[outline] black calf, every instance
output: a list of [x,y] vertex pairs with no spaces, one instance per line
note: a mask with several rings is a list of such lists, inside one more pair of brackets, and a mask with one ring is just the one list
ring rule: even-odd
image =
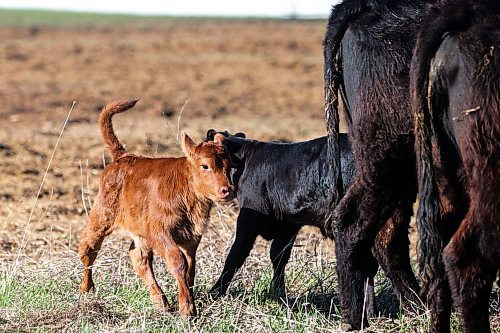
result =
[[[234,136],[229,136],[226,143],[237,168],[233,176],[233,183],[238,186],[238,196],[240,211],[237,221],[236,237],[225,263],[222,274],[211,290],[213,296],[217,297],[225,293],[235,273],[244,263],[258,235],[268,240],[272,240],[270,255],[273,264],[274,274],[270,288],[271,295],[279,297],[285,295],[284,270],[290,256],[294,241],[300,228],[305,225],[318,226],[324,234],[323,226],[331,214],[331,203],[335,201],[335,192],[332,187],[332,179],[327,160],[327,138],[323,137],[306,142],[294,143],[269,143],[249,140]],[[351,181],[355,168],[352,155],[346,134],[340,134],[340,153],[342,160],[342,173],[343,183],[347,186]],[[212,130],[207,133],[207,139],[211,140],[215,132]]]

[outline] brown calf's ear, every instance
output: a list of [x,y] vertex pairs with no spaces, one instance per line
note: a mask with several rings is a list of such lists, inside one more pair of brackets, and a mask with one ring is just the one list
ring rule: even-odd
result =
[[223,145],[225,140],[225,136],[222,134],[218,133],[214,135],[214,143],[218,144],[216,145],[221,145],[221,146]]
[[182,130],[180,134],[180,139],[181,147],[183,152],[186,157],[191,157],[194,152],[195,144],[191,138],[185,133]]

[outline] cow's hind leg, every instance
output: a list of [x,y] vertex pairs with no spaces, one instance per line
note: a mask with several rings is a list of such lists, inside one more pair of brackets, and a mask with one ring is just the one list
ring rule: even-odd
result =
[[412,213],[412,206],[410,202],[396,209],[391,217],[378,234],[375,240],[375,245],[373,251],[378,262],[393,286],[394,291],[401,300],[405,307],[411,303],[420,304],[419,297],[419,286],[411,266],[409,254],[409,242],[408,231],[410,220]]
[[443,259],[454,302],[461,314],[463,329],[465,333],[491,333],[489,322],[489,297],[499,266],[500,245],[496,236],[500,234],[500,225],[494,221],[499,217],[495,214],[485,216],[480,211],[487,211],[488,202],[482,201],[481,206],[471,205],[471,209],[459,228],[443,251]]
[[371,250],[373,246],[375,237],[380,227],[375,224],[373,220],[361,220],[357,210],[363,205],[364,188],[356,181],[351,187],[337,207],[334,214],[334,225],[335,249],[337,261],[337,271],[339,282],[339,290],[341,298],[342,318],[341,328],[345,331],[358,330],[368,325],[368,318],[374,311],[373,278],[378,268],[378,264],[373,255]]

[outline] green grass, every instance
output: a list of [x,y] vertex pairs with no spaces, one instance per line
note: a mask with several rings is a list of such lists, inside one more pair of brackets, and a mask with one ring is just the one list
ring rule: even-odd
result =
[[28,27],[32,26],[55,27],[109,25],[125,23],[148,24],[164,22],[175,18],[172,17],[154,17],[133,15],[115,14],[103,14],[79,12],[49,11],[37,10],[0,9],[0,25],[5,26]]
[[[207,290],[198,290],[198,306],[203,315],[196,319],[182,319],[175,313],[164,314],[154,309],[146,290],[135,276],[122,276],[122,279],[111,278],[96,274],[97,289],[94,294],[82,296],[78,294],[78,281],[71,277],[64,278],[40,276],[31,276],[27,278],[12,279],[4,284],[0,298],[0,308],[6,310],[3,314],[4,320],[0,322],[0,331],[22,331],[26,329],[36,332],[48,332],[54,329],[62,329],[73,332],[93,332],[104,329],[143,330],[147,332],[186,332],[194,330],[201,330],[211,332],[239,332],[242,326],[255,325],[264,331],[273,332],[309,332],[311,328],[323,324],[328,321],[322,314],[312,309],[291,313],[289,308],[262,296],[269,282],[270,274],[267,272],[258,278],[247,292],[234,297],[230,296],[214,302],[203,301],[200,295]],[[176,300],[176,290],[173,279],[163,279],[162,284],[169,300],[174,304]],[[246,318],[249,314],[258,321],[250,321]]]
[[[119,331],[162,332],[304,332],[334,332],[339,326],[339,310],[336,305],[334,280],[329,279],[330,289],[318,290],[318,281],[314,284],[310,281],[299,281],[304,276],[298,268],[290,269],[287,278],[289,297],[285,303],[273,301],[265,295],[271,278],[271,270],[266,268],[238,283],[230,289],[229,295],[217,300],[210,300],[205,297],[209,287],[209,277],[202,274],[197,278],[198,284],[195,291],[199,316],[191,319],[181,318],[176,312],[164,313],[155,309],[146,290],[128,262],[119,260],[111,265],[97,267],[94,276],[97,288],[95,292],[82,296],[78,292],[81,268],[76,264],[20,274],[16,279],[8,279],[5,273],[0,276],[0,332],[51,332],[55,331],[74,332]],[[428,315],[404,312],[401,308],[391,315],[371,319],[371,332],[415,332],[416,328],[427,330],[429,323]],[[176,305],[177,291],[174,280],[158,264],[158,279],[171,304]],[[378,294],[384,294],[390,286],[379,275]],[[452,332],[457,333],[461,330],[455,313],[452,317]],[[319,274],[324,277],[334,272],[323,269]]]
[[84,12],[57,11],[47,10],[15,9],[8,9],[0,8],[0,26],[21,27],[67,27],[90,26],[98,26],[117,25],[126,23],[139,26],[166,25],[181,21],[205,20],[209,19],[226,20],[274,20],[286,22],[288,20],[270,18],[248,17],[189,17],[167,16],[148,16],[128,14],[108,14]]

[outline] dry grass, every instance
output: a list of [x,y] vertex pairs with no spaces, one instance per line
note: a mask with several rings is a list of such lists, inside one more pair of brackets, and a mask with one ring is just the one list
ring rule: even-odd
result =
[[[131,267],[127,254],[130,238],[119,230],[107,239],[95,265],[96,294],[80,297],[78,289],[82,269],[77,252],[78,236],[97,190],[99,172],[109,159],[97,129],[98,110],[104,103],[121,98],[140,97],[141,101],[135,109],[115,119],[116,134],[131,152],[155,156],[180,154],[175,138],[178,115],[185,104],[179,127],[200,140],[208,128],[246,132],[249,137],[264,140],[284,139],[294,141],[313,138],[325,134],[322,107],[322,68],[321,41],[325,22],[233,21],[176,21],[153,25],[46,28],[0,28],[0,58],[3,62],[0,78],[0,115],[3,120],[0,133],[0,331],[35,332],[63,331],[68,332],[177,331],[202,332],[332,332],[338,327],[338,309],[333,242],[323,239],[313,228],[306,228],[299,236],[287,269],[288,298],[284,304],[266,299],[266,290],[271,276],[268,243],[260,239],[233,284],[227,297],[214,301],[206,299],[206,292],[218,276],[232,241],[237,213],[235,206],[221,206],[213,212],[212,222],[199,248],[196,287],[200,317],[185,321],[175,314],[163,314],[154,310],[148,295]],[[378,300],[381,316],[371,320],[374,332],[423,332],[428,322],[427,314],[402,313],[387,281],[380,275],[377,280]],[[59,144],[38,197],[37,193],[69,107],[75,98],[79,101]],[[174,282],[158,259],[155,263],[160,282],[172,302],[176,296]],[[499,289],[491,296],[492,327],[500,331]],[[457,320],[453,317],[454,332],[459,332]],[[18,267],[14,275],[13,268],[17,258]],[[35,197],[37,202],[30,218]]]

